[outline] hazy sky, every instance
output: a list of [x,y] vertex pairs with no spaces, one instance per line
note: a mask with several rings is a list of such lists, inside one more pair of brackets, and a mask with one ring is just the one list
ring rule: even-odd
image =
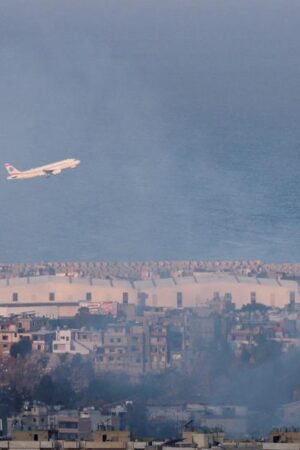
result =
[[23,169],[70,157],[82,159],[81,167],[60,176],[19,182],[8,182],[3,168],[0,180],[0,261],[22,260],[216,258],[261,258],[269,260],[299,260],[300,136],[300,64],[299,53],[300,31],[300,0],[196,0],[136,0],[80,0],[2,0],[0,4],[0,163],[10,162],[18,168]]

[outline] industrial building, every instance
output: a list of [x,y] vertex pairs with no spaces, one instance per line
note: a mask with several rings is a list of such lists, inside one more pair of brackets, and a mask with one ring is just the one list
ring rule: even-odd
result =
[[212,299],[217,294],[230,298],[239,307],[250,302],[259,302],[269,306],[282,307],[288,303],[299,301],[299,290],[297,282],[288,280],[250,277],[241,277],[232,275],[209,273],[196,273],[192,276],[173,278],[160,278],[143,281],[135,281],[70,277],[66,276],[44,276],[4,279],[0,281],[0,316],[7,316],[31,311],[37,315],[51,317],[72,316],[84,305],[100,305],[108,302],[125,304],[129,303],[159,307],[173,308],[196,307],[201,305]]

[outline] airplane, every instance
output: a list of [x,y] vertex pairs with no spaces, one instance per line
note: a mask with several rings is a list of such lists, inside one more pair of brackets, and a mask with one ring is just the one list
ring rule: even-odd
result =
[[8,175],[7,179],[10,180],[26,179],[31,178],[42,176],[50,177],[52,175],[56,175],[60,174],[62,170],[68,169],[75,168],[80,164],[80,160],[76,159],[67,159],[61,161],[49,164],[23,171],[16,169],[15,167],[8,163],[5,164],[5,167],[9,175]]

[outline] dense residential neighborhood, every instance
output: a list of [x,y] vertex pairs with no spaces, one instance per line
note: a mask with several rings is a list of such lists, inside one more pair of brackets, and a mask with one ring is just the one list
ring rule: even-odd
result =
[[[181,307],[180,300],[177,308],[149,307],[145,303],[131,304],[125,296],[121,302],[101,313],[96,309],[83,306],[75,316],[54,318],[41,317],[29,312],[0,318],[0,394],[2,399],[1,416],[3,420],[4,436],[15,436],[27,440],[21,433],[26,431],[41,438],[34,430],[45,432],[42,439],[51,436],[67,438],[60,429],[61,417],[73,417],[77,431],[71,430],[72,438],[85,439],[87,435],[80,431],[88,423],[89,436],[105,425],[120,430],[127,430],[141,437],[147,431],[157,437],[178,436],[187,423],[192,422],[195,429],[215,430],[220,429],[232,438],[261,436],[274,426],[296,426],[300,418],[300,385],[297,377],[300,341],[300,309],[292,294],[289,302],[282,309],[261,304],[254,295],[249,303],[238,309],[230,294],[223,296],[217,292],[204,304],[194,308]],[[24,410],[24,406],[40,413],[48,423],[40,429],[28,424],[29,410]],[[288,375],[292,380],[289,390],[283,392],[279,389],[275,398],[271,393]],[[267,387],[258,396],[259,377],[271,377]],[[292,362],[290,376],[282,368],[282,360],[289,358]],[[121,424],[112,424],[115,415],[122,417]],[[273,414],[265,414],[271,406]],[[96,416],[97,424],[91,424]]]
[[230,295],[222,297],[216,292],[212,300],[197,308],[176,308],[150,307],[125,303],[118,303],[113,315],[109,309],[106,314],[90,311],[88,307],[82,307],[77,315],[72,318],[51,319],[27,313],[0,319],[0,357],[11,356],[19,349],[21,356],[23,351],[51,354],[78,354],[89,357],[98,372],[121,372],[136,375],[161,372],[167,369],[186,369],[192,365],[195,357],[210,346],[220,343],[227,346],[237,360],[248,358],[250,364],[255,362],[259,348],[266,344],[284,352],[300,346],[300,308],[293,298],[284,308],[272,308],[259,303],[254,296],[251,302],[237,309]]

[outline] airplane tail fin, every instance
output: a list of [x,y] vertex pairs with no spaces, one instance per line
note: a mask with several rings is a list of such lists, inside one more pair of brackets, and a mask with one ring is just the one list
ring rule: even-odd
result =
[[9,175],[13,175],[19,173],[20,171],[10,164],[9,163],[5,163],[5,167]]

